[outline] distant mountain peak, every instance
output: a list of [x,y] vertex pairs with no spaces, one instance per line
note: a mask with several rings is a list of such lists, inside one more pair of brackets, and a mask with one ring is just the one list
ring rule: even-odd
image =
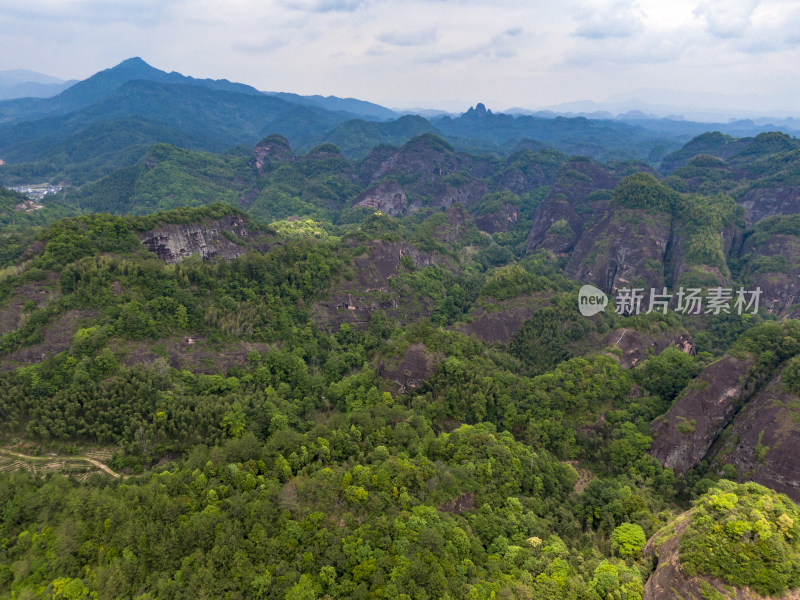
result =
[[150,65],[140,57],[132,57],[124,60],[116,66],[129,65],[127,66],[136,65],[141,65],[150,67]]
[[129,72],[131,71],[145,73],[165,73],[151,65],[139,57],[134,57],[124,60],[115,66],[105,70],[108,72]]
[[487,109],[484,104],[479,102],[475,106],[474,108],[469,108],[465,116],[483,117],[489,115],[493,115],[492,111]]

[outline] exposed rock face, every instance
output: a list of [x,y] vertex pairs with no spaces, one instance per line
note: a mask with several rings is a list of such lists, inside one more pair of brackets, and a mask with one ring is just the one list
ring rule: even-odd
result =
[[19,366],[29,364],[36,364],[44,360],[70,348],[76,331],[88,321],[97,315],[99,311],[79,310],[72,309],[61,315],[48,325],[44,332],[44,340],[40,343],[20,348],[3,357],[0,367],[0,372],[12,371]]
[[[643,551],[644,557],[656,562],[656,568],[644,586],[643,600],[704,599],[712,597],[706,591],[712,589],[718,594],[713,597],[727,600],[770,600],[748,589],[735,588],[715,578],[703,575],[690,577],[682,567],[679,557],[681,536],[689,525],[693,509],[678,517],[648,540]],[[783,600],[800,600],[800,591],[791,591],[783,596]]]
[[[583,231],[583,220],[564,196],[551,196],[544,200],[534,214],[532,228],[528,237],[528,250],[533,251],[539,249],[547,249],[557,256],[567,256],[575,247]],[[566,222],[567,226],[563,231],[553,232],[553,227],[559,222]]]
[[532,315],[539,308],[543,306],[548,302],[549,294],[540,296],[526,296],[510,299],[498,304],[499,310],[488,310],[480,306],[476,307],[471,314],[471,322],[458,325],[454,328],[467,335],[474,335],[482,341],[488,343],[508,343],[513,336]]
[[454,185],[448,182],[438,182],[430,188],[433,193],[433,202],[429,201],[425,196],[415,195],[408,208],[408,212],[419,210],[427,207],[444,210],[456,203],[460,203],[467,207],[471,207],[477,204],[488,191],[487,185],[482,181],[471,179],[462,184]]
[[45,305],[55,294],[55,289],[58,282],[58,274],[54,272],[47,272],[45,280],[26,283],[14,290],[12,298],[6,306],[0,309],[0,336],[10,333],[16,330],[25,320],[24,311],[25,303],[30,300],[38,307]]
[[558,161],[541,161],[541,157],[537,156],[536,152],[540,152],[544,148],[543,144],[528,139],[527,143],[522,143],[517,147],[521,148],[507,159],[507,166],[496,177],[497,187],[521,195],[537,187],[552,184],[557,178],[559,166]]
[[[558,255],[564,255],[573,249],[583,233],[587,215],[597,215],[605,208],[606,200],[595,203],[600,205],[587,204],[587,199],[592,192],[602,189],[613,190],[617,183],[609,171],[589,160],[573,160],[562,168],[550,194],[537,208],[533,218],[533,225],[528,237],[527,246],[529,253],[543,247]],[[553,237],[551,227],[560,220],[567,220],[571,232]]]
[[417,387],[432,375],[437,364],[444,358],[442,354],[429,352],[423,343],[409,344],[400,362],[380,361],[377,371],[378,376],[395,384],[395,393],[402,394],[409,392]]
[[[682,233],[686,230],[684,223],[679,218],[672,222],[672,231],[668,245],[668,251],[664,258],[664,262],[670,264],[670,277],[666,285],[676,288],[680,286],[682,276],[688,272],[702,273],[704,278],[709,277],[716,281],[716,285],[725,287],[730,285],[730,278],[717,267],[708,265],[687,265],[684,259],[687,239]],[[741,244],[741,232],[738,228],[731,226],[723,229],[720,233],[722,244],[721,250],[724,256],[729,256],[734,242]]]
[[231,367],[247,365],[247,355],[254,350],[263,353],[269,350],[269,344],[238,341],[227,343],[223,352],[218,349],[203,335],[191,337],[175,337],[162,339],[161,344],[164,350],[163,356],[153,351],[152,344],[144,342],[114,342],[113,351],[123,353],[122,362],[127,365],[150,365],[159,360],[176,369],[186,369],[196,373],[214,374],[227,372]]
[[792,187],[781,185],[775,187],[753,187],[738,201],[746,209],[746,223],[751,225],[773,215],[786,215],[800,213],[800,187]]
[[719,457],[719,463],[732,463],[738,468],[740,480],[757,482],[787,495],[796,502],[800,502],[800,410],[800,396],[787,391],[781,385],[780,375],[776,375],[747,405],[735,418],[729,439],[736,440],[735,448]]
[[405,242],[392,243],[377,241],[372,244],[367,253],[353,260],[354,277],[352,281],[341,280],[335,284],[329,299],[313,303],[314,320],[327,331],[336,331],[344,322],[360,328],[367,326],[374,311],[382,310],[407,322],[432,314],[433,306],[423,298],[416,298],[406,289],[392,287],[392,281],[404,268],[400,260],[406,256],[410,258],[415,267],[420,268],[434,264],[448,264],[448,259],[435,253],[426,253]]
[[474,224],[481,230],[491,234],[505,232],[509,231],[515,227],[519,220],[519,208],[509,203],[504,203],[500,211],[479,216],[474,217]]
[[[630,287],[634,280],[644,281],[645,294],[649,294],[649,288],[661,289],[664,285],[664,260],[670,239],[671,227],[671,217],[665,213],[659,213],[610,205],[603,217],[582,235],[565,269],[565,275],[573,280],[594,285],[609,294],[621,287]],[[646,306],[647,297],[642,305]]]
[[623,328],[611,332],[602,338],[602,347],[612,346],[619,348],[622,352],[620,363],[623,368],[632,368],[650,356],[657,356],[667,348],[673,345],[688,355],[696,355],[694,342],[687,332],[679,332],[659,331],[655,334],[636,330],[631,328]]
[[457,498],[444,504],[438,508],[438,510],[458,514],[468,510],[473,510],[477,507],[476,500],[476,495],[473,491],[469,493],[463,494]]
[[400,185],[393,181],[385,181],[365,191],[356,198],[354,205],[358,207],[372,208],[390,215],[395,216],[403,214],[407,206],[407,200],[404,192]]
[[514,167],[504,170],[498,179],[498,186],[516,194],[522,194],[527,192],[536,187],[549,183],[547,176],[543,169],[538,165],[532,165],[526,169],[518,167]]
[[752,359],[742,360],[726,355],[706,368],[688,387],[666,414],[654,421],[652,427],[654,441],[649,453],[660,461],[664,467],[673,469],[677,475],[684,475],[705,457],[720,434],[730,421],[742,401],[746,376],[749,367],[752,363]]
[[277,164],[290,162],[294,162],[296,158],[287,139],[279,134],[272,134],[260,142],[256,145],[253,152],[256,170],[260,173]]
[[772,234],[764,243],[754,243],[755,235],[744,242],[740,255],[746,261],[745,270],[753,273],[754,285],[762,290],[760,306],[767,308],[773,314],[784,315],[796,304],[800,303],[800,240],[797,236],[784,234]]
[[[488,191],[486,183],[479,180],[492,173],[494,167],[489,159],[478,159],[462,153],[455,152],[447,142],[430,134],[426,134],[411,140],[400,148],[377,147],[361,165],[359,177],[363,185],[373,185],[354,201],[354,205],[369,206],[382,204],[391,209],[393,215],[404,214],[424,208],[446,209],[454,203],[461,203],[468,207],[477,204]],[[403,206],[404,212],[397,212],[401,202],[394,203],[396,194],[404,194],[409,200],[408,206]],[[397,181],[403,181],[402,187]]]
[[170,264],[175,264],[194,254],[198,254],[205,260],[219,256],[230,260],[245,252],[245,247],[235,243],[223,235],[222,231],[227,231],[244,242],[251,236],[242,217],[231,215],[219,220],[200,223],[171,224],[146,232],[138,234],[143,245],[160,259]]

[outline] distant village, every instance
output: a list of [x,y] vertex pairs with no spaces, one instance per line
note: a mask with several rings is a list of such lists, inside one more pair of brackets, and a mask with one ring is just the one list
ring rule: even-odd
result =
[[14,186],[8,188],[12,190],[23,194],[32,200],[41,201],[47,194],[54,194],[60,191],[65,186],[61,185],[54,185],[44,183],[46,184],[34,184]]

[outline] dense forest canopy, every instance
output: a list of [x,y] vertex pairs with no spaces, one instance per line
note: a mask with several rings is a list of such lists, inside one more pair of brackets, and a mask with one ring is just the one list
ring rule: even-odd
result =
[[[800,189],[797,141],[779,132],[743,138],[708,133],[681,145],[617,124],[469,112],[459,118],[375,121],[308,102],[294,109],[290,95],[266,97],[233,84],[158,76],[136,63],[142,82],[96,79],[58,100],[22,108],[0,103],[12,161],[0,169],[6,184],[30,177],[71,179],[62,191],[39,201],[0,187],[0,598],[376,598],[414,600],[537,598],[642,600],[664,579],[698,597],[718,598],[746,588],[765,597],[798,589],[798,474],[793,458],[800,447],[800,309]],[[705,307],[696,314],[681,313],[674,302],[652,311],[650,293],[675,295],[683,288],[697,289]],[[577,310],[581,285],[590,284],[611,299],[606,309],[588,318]],[[637,315],[615,310],[614,296],[635,287],[647,298]],[[759,289],[759,305],[737,312],[735,292]],[[49,128],[58,139],[52,149],[19,141]],[[681,562],[683,575],[663,575],[668,550]],[[240,120],[220,120],[220,101],[240,108]],[[186,126],[179,103],[191,100],[199,111]],[[727,294],[725,310],[709,310],[709,297]],[[135,111],[148,98],[148,122]]]

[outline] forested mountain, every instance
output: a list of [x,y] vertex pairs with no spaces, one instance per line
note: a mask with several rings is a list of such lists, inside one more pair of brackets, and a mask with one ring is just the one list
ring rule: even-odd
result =
[[[495,115],[480,105],[458,118],[365,120],[321,108],[318,100],[277,97],[223,82],[188,80],[133,60],[89,79],[48,114],[4,123],[3,152],[20,160],[0,168],[7,181],[64,176],[72,185],[38,200],[0,187],[0,598],[217,598],[568,599],[753,598],[795,597],[800,589],[800,474],[798,469],[800,385],[800,218],[797,139],[776,131],[740,138],[712,131],[682,143],[618,122]],[[589,317],[580,310],[586,283],[609,302]],[[696,289],[703,310],[684,311],[682,290]],[[631,287],[642,292],[641,311],[618,304]],[[758,289],[758,303],[737,311],[737,296]]]
[[[418,116],[400,116],[388,109],[362,100],[271,92],[265,94],[247,85],[221,80],[199,79],[157,69],[134,57],[75,84],[54,97],[0,101],[0,160],[0,181],[6,185],[45,180],[81,184],[137,162],[150,144],[168,143],[187,148],[219,152],[236,145],[251,146],[269,133],[279,133],[303,152],[330,141],[351,159],[364,159],[374,147],[383,144],[401,145],[419,134],[436,133],[462,151],[508,156],[535,139],[566,153],[587,156],[603,161],[638,160],[657,162],[702,130],[703,125],[641,118],[637,121],[496,114],[480,103],[458,117],[440,116],[427,120]],[[762,132],[765,126],[738,127],[727,124],[718,126],[727,131]],[[671,156],[664,165],[673,164],[676,158]]]

